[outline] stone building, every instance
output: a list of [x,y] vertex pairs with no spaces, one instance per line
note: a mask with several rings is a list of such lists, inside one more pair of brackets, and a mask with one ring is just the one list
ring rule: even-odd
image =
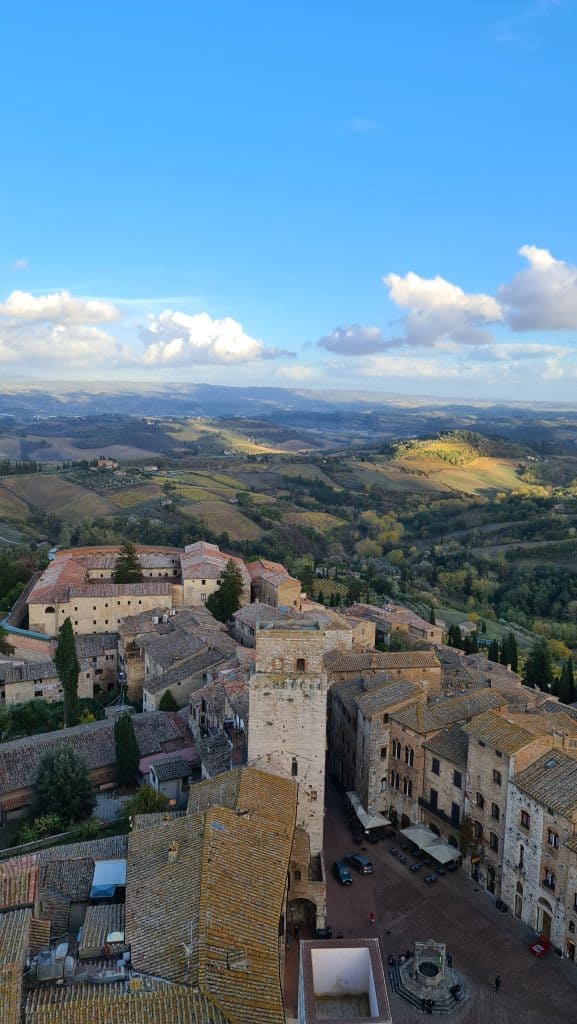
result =
[[116,546],[91,547],[59,551],[32,588],[27,600],[29,629],[51,636],[55,635],[66,618],[70,617],[75,633],[115,632],[124,618],[162,606],[170,608],[201,606],[216,589],[230,559],[240,571],[243,585],[242,602],[250,602],[251,576],[242,560],[220,551],[217,545],[197,542],[186,546],[184,550],[135,545],[144,578],[140,583],[114,584],[111,579],[119,550]]
[[390,745],[390,717],[393,712],[422,697],[422,691],[417,684],[403,679],[390,681],[387,675],[382,674],[363,679],[334,683],[329,692],[328,737],[329,767],[332,774],[347,791],[355,791],[368,813],[388,811],[390,800],[387,780]]
[[461,726],[457,725],[439,732],[423,743],[424,756],[423,791],[419,799],[422,822],[453,846],[460,847],[463,821],[465,814],[465,791],[467,772],[469,738]]
[[419,642],[426,641],[432,644],[442,643],[443,637],[443,626],[429,623],[404,606],[388,603],[380,607],[356,602],[348,611],[348,615],[354,616],[360,619],[367,619],[375,623],[377,643],[390,643],[391,636],[395,633],[402,633],[408,642],[414,641]]
[[322,851],[323,839],[327,695],[328,684],[323,665],[324,635],[318,623],[280,622],[259,629],[256,636],[256,663],[249,680],[249,723],[248,764],[298,782],[297,823],[306,829],[310,837],[312,856]]
[[429,802],[433,804],[435,798],[425,791],[425,744],[440,731],[454,725],[466,722],[476,715],[488,709],[506,708],[506,701],[488,688],[428,702],[422,699],[405,708],[391,713],[389,758],[388,765],[390,804],[403,826],[420,819],[421,808],[426,810]]
[[[16,658],[0,661],[0,704],[8,706],[40,699],[50,703],[63,701],[63,688],[54,662],[50,656],[52,649],[50,645],[45,644],[47,659],[40,661],[22,661]],[[117,676],[117,650],[116,637],[112,634],[102,634],[97,636],[76,636],[76,649],[80,667],[78,679],[78,698],[83,699],[110,693],[115,689]]]
[[374,651],[354,651],[344,652],[340,650],[327,655],[325,662],[330,682],[353,680],[361,677],[366,680],[377,675],[381,676],[386,675],[390,681],[403,680],[416,683],[424,693],[433,694],[441,690],[441,665],[433,652],[424,651],[389,652]]
[[301,584],[299,580],[290,576],[286,569],[282,564],[263,559],[247,564],[247,569],[251,578],[251,595],[250,600],[255,601],[275,607],[285,607],[300,611],[301,603]]
[[518,772],[510,782],[507,805],[501,894],[517,917],[549,939],[555,948],[575,961],[577,906],[577,885],[575,848],[577,844],[577,758],[561,750],[551,748],[529,766]]
[[472,877],[498,898],[502,893],[502,871],[508,796],[513,777],[539,758],[551,745],[550,738],[510,721],[502,714],[486,711],[462,726],[469,738],[465,812],[472,822],[472,844],[468,855]]

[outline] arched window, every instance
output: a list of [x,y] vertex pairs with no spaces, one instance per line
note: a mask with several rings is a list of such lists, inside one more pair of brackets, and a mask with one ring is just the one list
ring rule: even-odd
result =
[[405,746],[405,752],[404,750],[405,758],[405,763],[408,764],[409,762],[409,747],[407,746]]
[[50,606],[49,606],[44,609],[44,614],[54,614],[55,610],[54,607]]
[[409,758],[408,762],[409,766],[413,766],[414,760],[414,752],[413,748],[409,748]]
[[296,758],[292,758],[291,774],[294,778],[298,776],[298,762]]
[[385,790],[387,786],[387,781],[386,776],[385,776],[381,778],[380,785],[381,792]]

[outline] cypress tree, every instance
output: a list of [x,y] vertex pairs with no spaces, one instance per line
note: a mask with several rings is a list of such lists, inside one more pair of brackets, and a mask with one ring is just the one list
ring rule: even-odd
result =
[[77,714],[78,688],[78,679],[80,667],[76,651],[75,640],[70,617],[67,617],[60,629],[58,640],[54,656],[54,660],[59,677],[62,683],[64,694],[64,727],[75,725]]
[[233,560],[229,559],[220,580],[218,590],[209,596],[206,602],[206,607],[219,621],[228,622],[240,606],[243,586],[242,576],[239,568]]
[[434,608],[431,604],[429,611],[429,624],[434,625],[436,624],[436,621]]
[[161,698],[158,705],[158,710],[165,712],[174,712],[178,710],[178,705],[171,691],[167,689]]
[[112,581],[117,584],[142,582],[143,576],[138,555],[136,550],[133,544],[129,542],[123,542],[116,559],[112,576]]
[[35,799],[37,808],[45,815],[55,814],[68,823],[82,821],[90,817],[95,806],[96,798],[86,764],[73,748],[65,744],[60,744],[46,752],[40,762],[35,788]]
[[116,755],[116,775],[119,785],[129,785],[135,781],[140,755],[131,715],[125,713],[115,721],[114,732]]
[[523,677],[523,682],[527,685],[532,686],[536,686],[544,691],[551,689],[554,681],[550,654],[546,640],[540,637],[534,644],[532,649],[525,662]]
[[499,643],[497,639],[493,639],[490,643],[488,650],[488,659],[495,663],[499,663]]

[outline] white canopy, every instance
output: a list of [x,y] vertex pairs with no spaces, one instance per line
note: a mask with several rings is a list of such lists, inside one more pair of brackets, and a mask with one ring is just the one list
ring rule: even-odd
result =
[[412,825],[400,830],[400,833],[410,840],[414,845],[423,850],[425,849],[438,839],[437,835],[425,825],[419,824]]
[[459,857],[461,852],[455,847],[450,844],[445,842],[441,839],[438,839],[425,849],[426,854],[442,864],[445,864]]
[[365,830],[389,825],[391,822],[380,813],[369,814],[364,808],[356,793],[354,792],[347,792],[347,796],[352,807]]
[[433,831],[423,824],[416,824],[400,830],[401,834],[408,838],[415,846],[424,851],[434,859],[443,864],[450,862],[460,856],[459,850],[437,836]]

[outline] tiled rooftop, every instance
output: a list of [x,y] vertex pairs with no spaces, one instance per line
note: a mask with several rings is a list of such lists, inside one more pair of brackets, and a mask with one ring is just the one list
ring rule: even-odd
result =
[[234,1024],[233,1020],[228,1020],[211,997],[181,986],[160,985],[154,990],[131,991],[124,985],[76,985],[61,989],[39,989],[29,994],[26,1001],[24,1024]]
[[511,755],[536,739],[536,733],[531,732],[524,728],[491,711],[487,711],[483,714],[479,714],[462,727],[470,737],[476,739],[492,749]]
[[467,768],[467,761],[469,737],[460,726],[455,726],[451,728],[443,730],[426,741],[423,745],[429,751],[463,768]]
[[[109,768],[116,763],[116,751],[114,737],[114,721],[104,720],[63,730],[23,738],[0,744],[0,801],[5,794],[32,786],[35,781],[40,760],[45,752],[60,744],[69,744],[83,757],[91,770]],[[179,745],[185,745],[182,731],[171,715],[160,712],[152,712],[132,716],[133,723],[141,757],[167,748],[167,744],[180,741]]]
[[382,671],[401,669],[413,669],[440,668],[439,662],[433,652],[419,651],[396,652],[364,651],[345,653],[335,651],[327,654],[326,659],[327,668],[329,672],[358,672],[360,676],[365,671],[371,669]]
[[38,867],[37,858],[33,853],[0,862],[0,912],[13,909],[33,907],[36,899],[38,886]]
[[557,749],[551,749],[514,777],[514,786],[541,804],[552,809],[569,818],[573,818],[577,812],[577,758]]
[[[237,1024],[285,1024],[279,975],[278,931],[296,815],[296,786],[289,781],[247,768],[228,773],[237,778],[221,783],[221,777],[194,786],[199,803],[205,801],[209,809],[130,834],[127,878],[126,935],[131,945],[133,966],[141,970],[188,984],[214,996],[227,1016]],[[234,808],[217,805],[223,796],[234,803]],[[176,863],[169,863],[168,851],[171,845],[176,852]]]
[[404,709],[392,713],[391,717],[396,722],[409,728],[419,734],[423,734],[436,731],[440,729],[459,722],[463,722],[490,709],[504,706],[506,702],[501,695],[495,693],[489,689],[479,689],[460,694],[454,697],[446,697],[441,700],[427,703],[423,701]]

